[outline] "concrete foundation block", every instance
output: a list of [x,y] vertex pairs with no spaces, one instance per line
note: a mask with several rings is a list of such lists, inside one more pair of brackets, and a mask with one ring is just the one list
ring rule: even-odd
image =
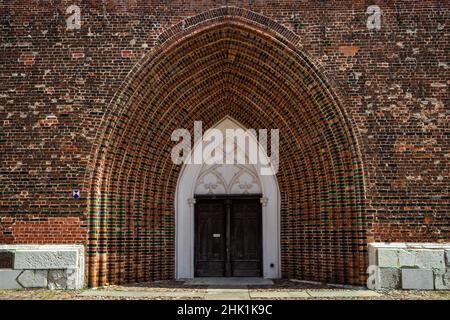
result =
[[379,288],[382,289],[400,289],[401,287],[401,270],[397,268],[379,268]]
[[17,250],[15,256],[15,260],[14,269],[56,269],[77,268],[77,251],[47,251]]
[[67,275],[65,270],[50,270],[48,273],[48,288],[52,290],[56,290],[67,289]]
[[18,282],[22,287],[27,288],[46,288],[47,286],[47,277],[48,271],[46,270],[24,270],[17,279]]
[[434,286],[436,290],[450,290],[450,271],[447,272],[447,270],[438,270],[434,272]]
[[65,270],[67,281],[67,289],[72,290],[81,289],[81,287],[79,284],[79,282],[77,276],[78,276],[76,270],[74,269],[68,269],[66,270]]
[[433,271],[429,270],[417,269],[401,269],[402,277],[402,289],[423,290],[434,290],[434,278]]
[[379,267],[388,268],[395,268],[399,266],[399,261],[398,250],[394,249],[390,249],[380,248],[378,251],[378,265]]
[[23,287],[16,281],[17,277],[23,272],[20,270],[0,270],[0,289],[20,289]]
[[400,250],[399,251],[399,267],[417,267],[417,255],[415,251],[410,251],[402,249]]
[[445,269],[446,265],[445,266],[445,261],[444,250],[417,250],[415,254],[416,254],[416,263],[417,267],[424,269]]
[[445,257],[444,250],[428,249],[413,249],[409,250],[398,250],[399,262],[399,267],[421,268],[424,269],[440,269],[445,268]]

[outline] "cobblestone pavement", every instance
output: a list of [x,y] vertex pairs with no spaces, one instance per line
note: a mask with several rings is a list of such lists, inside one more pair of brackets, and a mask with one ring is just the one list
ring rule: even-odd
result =
[[0,290],[0,300],[181,300],[225,300],[229,299],[244,300],[278,300],[282,299],[309,300],[351,299],[374,300],[450,300],[450,291],[403,291],[399,290],[387,291],[372,291],[351,287],[337,287],[284,280],[276,280],[273,285],[231,287],[221,286],[186,285],[182,282],[170,281],[142,283],[133,285],[111,286],[101,288],[75,291],[57,291],[38,289],[6,290]]

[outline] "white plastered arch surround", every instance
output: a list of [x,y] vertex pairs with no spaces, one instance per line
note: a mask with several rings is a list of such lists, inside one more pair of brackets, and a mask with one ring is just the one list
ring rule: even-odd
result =
[[[198,180],[204,169],[204,165],[200,164],[184,164],[178,179],[175,197],[175,232],[176,236],[175,259],[175,274],[177,279],[190,279],[194,277],[194,217],[195,191],[198,184]],[[262,225],[263,267],[263,278],[281,278],[280,247],[280,194],[277,180],[275,175],[258,175],[259,182],[262,195],[261,201],[262,205]],[[230,117],[226,117],[211,128],[220,129],[223,133],[227,129],[247,129],[237,121]],[[254,172],[260,172],[259,165],[255,165]],[[257,143],[256,137],[251,138]],[[265,159],[265,163],[268,163],[268,159]],[[194,153],[197,146],[194,146]]]

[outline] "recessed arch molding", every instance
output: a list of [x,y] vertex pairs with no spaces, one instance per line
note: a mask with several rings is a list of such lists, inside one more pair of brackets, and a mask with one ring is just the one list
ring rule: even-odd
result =
[[186,19],[159,36],[157,46],[136,64],[110,104],[92,152],[88,182],[90,191],[87,259],[88,285],[93,286],[175,278],[175,218],[174,199],[181,166],[171,163],[171,149],[174,144],[170,139],[172,131],[179,128],[193,129],[194,121],[202,121],[205,130],[228,115],[249,128],[280,129],[280,167],[277,177],[280,193],[281,277],[335,283],[364,284],[367,264],[366,244],[371,221],[366,212],[363,171],[357,137],[329,80],[299,48],[299,40],[297,36],[276,22],[253,12],[237,8],[220,8]]

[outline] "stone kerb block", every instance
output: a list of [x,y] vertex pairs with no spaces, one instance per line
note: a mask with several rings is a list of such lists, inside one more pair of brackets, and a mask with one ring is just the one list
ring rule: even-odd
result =
[[77,289],[81,289],[82,279],[80,279],[80,276],[75,269],[68,269],[66,270],[65,270],[67,281],[67,289],[73,290]]
[[42,251],[38,250],[34,251],[30,250],[17,250],[15,256],[14,269],[29,269],[33,270],[40,269],[60,269],[77,268],[77,251]]
[[450,271],[445,271],[439,270],[434,272],[434,285],[436,290],[450,290]]
[[399,250],[393,249],[379,248],[378,251],[378,266],[384,268],[397,268],[399,265]]
[[434,278],[432,270],[414,269],[402,269],[402,289],[421,290],[434,290]]
[[417,255],[415,251],[410,251],[402,249],[400,250],[399,251],[399,267],[417,267]]
[[67,289],[67,275],[65,270],[50,270],[48,273],[48,289],[54,290],[57,289]]
[[19,275],[20,275],[22,271],[20,270],[0,270],[0,289],[21,289],[22,287],[16,280]]
[[399,267],[406,267],[428,269],[445,269],[445,258],[443,250],[429,249],[417,249],[413,250],[398,250],[399,263]]
[[401,287],[401,270],[397,268],[380,268],[379,271],[379,284],[377,289],[400,289]]
[[27,288],[46,288],[47,286],[47,277],[48,271],[46,270],[24,270],[17,279],[17,281],[22,287]]
[[445,269],[446,265],[445,266],[445,261],[444,250],[427,250],[423,249],[425,250],[418,250],[416,251],[417,259],[417,265],[419,268],[428,269]]

